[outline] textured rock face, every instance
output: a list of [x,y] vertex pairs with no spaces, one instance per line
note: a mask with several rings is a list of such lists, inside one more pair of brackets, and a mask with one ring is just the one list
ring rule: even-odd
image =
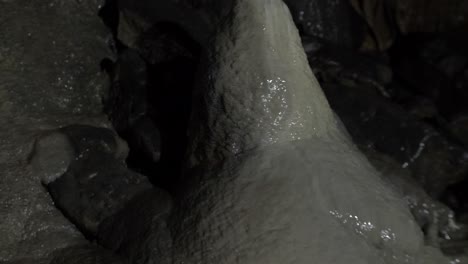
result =
[[185,198],[173,228],[175,263],[431,263],[445,263],[439,252],[424,245],[422,233],[402,200],[380,179],[378,174],[363,156],[352,146],[344,131],[339,130],[334,116],[322,92],[309,67],[296,30],[286,6],[279,0],[257,1],[239,0],[222,28],[208,57],[208,69],[199,91],[199,99],[194,107],[198,110],[193,119],[190,167],[194,168],[195,175],[187,179],[193,182]]
[[[216,44],[208,56],[210,65],[198,92],[201,98],[194,105],[195,114],[193,131],[199,131],[194,134],[192,160],[193,164],[214,162],[259,147],[267,146],[276,143],[302,139],[312,136],[323,136],[329,133],[334,121],[334,117],[316,80],[309,68],[303,68],[308,62],[302,48],[297,30],[291,22],[287,7],[280,1],[266,1],[263,8],[255,1],[249,11],[250,4],[241,0],[233,9],[234,14],[229,20],[224,22],[224,27],[217,36]],[[278,41],[279,36],[283,36],[284,41]],[[266,10],[271,7],[271,11]]]
[[180,240],[176,242],[176,256],[185,257],[179,262],[222,263],[305,263],[316,261],[322,263],[444,263],[442,257],[423,245],[422,233],[414,222],[402,200],[386,186],[374,172],[374,177],[369,177],[372,168],[361,154],[348,145],[337,146],[336,140],[327,142],[321,139],[308,139],[285,144],[279,144],[229,160],[205,175],[197,189],[187,199],[186,207],[188,220],[179,232]]
[[101,113],[100,95],[108,79],[100,73],[99,60],[110,55],[106,42],[108,34],[97,15],[98,1],[0,1],[1,18],[0,28],[0,122],[2,129],[0,133],[0,176],[0,261],[28,258],[34,259],[45,256],[53,250],[87,242],[71,223],[56,209],[41,182],[40,175],[28,165],[28,158],[37,136],[47,130],[73,123],[85,123],[103,126],[107,124]]

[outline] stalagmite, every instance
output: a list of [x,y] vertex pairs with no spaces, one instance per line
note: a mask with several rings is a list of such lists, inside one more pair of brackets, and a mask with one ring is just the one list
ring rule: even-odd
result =
[[190,134],[191,140],[187,175],[188,191],[180,206],[174,225],[174,263],[334,263],[339,264],[360,263],[445,263],[437,250],[425,246],[422,233],[401,198],[385,185],[376,171],[355,147],[340,126],[309,66],[296,29],[287,8],[281,0],[235,0],[227,18],[222,24],[205,61],[207,67],[197,90]]

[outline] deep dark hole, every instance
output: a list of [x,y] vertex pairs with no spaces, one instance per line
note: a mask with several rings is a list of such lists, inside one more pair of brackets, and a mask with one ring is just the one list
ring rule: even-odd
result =
[[[119,44],[118,53],[119,59],[115,62],[108,59],[102,61],[101,65],[110,75],[113,83],[111,88],[109,97],[105,103],[105,110],[119,135],[128,143],[130,151],[127,160],[128,168],[148,176],[153,184],[175,194],[180,181],[187,143],[187,128],[190,116],[195,74],[199,61],[201,49],[199,44],[191,38],[183,29],[176,25],[168,22],[160,22],[153,26],[138,39],[137,47],[129,48]],[[118,8],[115,1],[108,1],[99,14],[116,35],[118,22]]]

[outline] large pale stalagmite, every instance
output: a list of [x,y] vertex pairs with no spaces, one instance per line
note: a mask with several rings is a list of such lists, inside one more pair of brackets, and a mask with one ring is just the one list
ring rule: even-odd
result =
[[401,199],[383,183],[374,169],[350,142],[344,131],[340,130],[336,120],[307,62],[299,37],[288,10],[281,0],[236,0],[228,17],[223,23],[207,58],[208,66],[198,91],[191,131],[191,147],[187,180],[192,183],[181,205],[174,224],[174,263],[324,263],[328,264],[337,263],[444,263],[434,250],[424,246],[422,234]]
[[203,122],[196,121],[200,131],[195,140],[197,145],[192,158],[199,159],[209,158],[213,161],[258,147],[312,137],[329,135],[334,127],[334,120],[332,112],[318,84],[309,67],[295,26],[291,21],[289,12],[281,1],[236,1],[232,8],[231,16],[224,24],[218,34],[209,59],[210,66],[201,87],[203,96],[201,116]]

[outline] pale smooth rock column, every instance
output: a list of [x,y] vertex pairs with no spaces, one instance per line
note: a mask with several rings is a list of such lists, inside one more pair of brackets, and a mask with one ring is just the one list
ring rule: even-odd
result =
[[180,206],[173,228],[174,244],[174,263],[201,263],[205,264],[232,263],[254,264],[289,263],[361,264],[396,263],[444,263],[444,259],[437,250],[425,246],[422,233],[400,197],[385,185],[376,171],[355,147],[339,124],[309,66],[296,28],[285,4],[280,0],[235,0],[227,19],[222,23],[205,62],[207,67],[197,90],[190,136],[191,140],[187,175],[188,191]]

